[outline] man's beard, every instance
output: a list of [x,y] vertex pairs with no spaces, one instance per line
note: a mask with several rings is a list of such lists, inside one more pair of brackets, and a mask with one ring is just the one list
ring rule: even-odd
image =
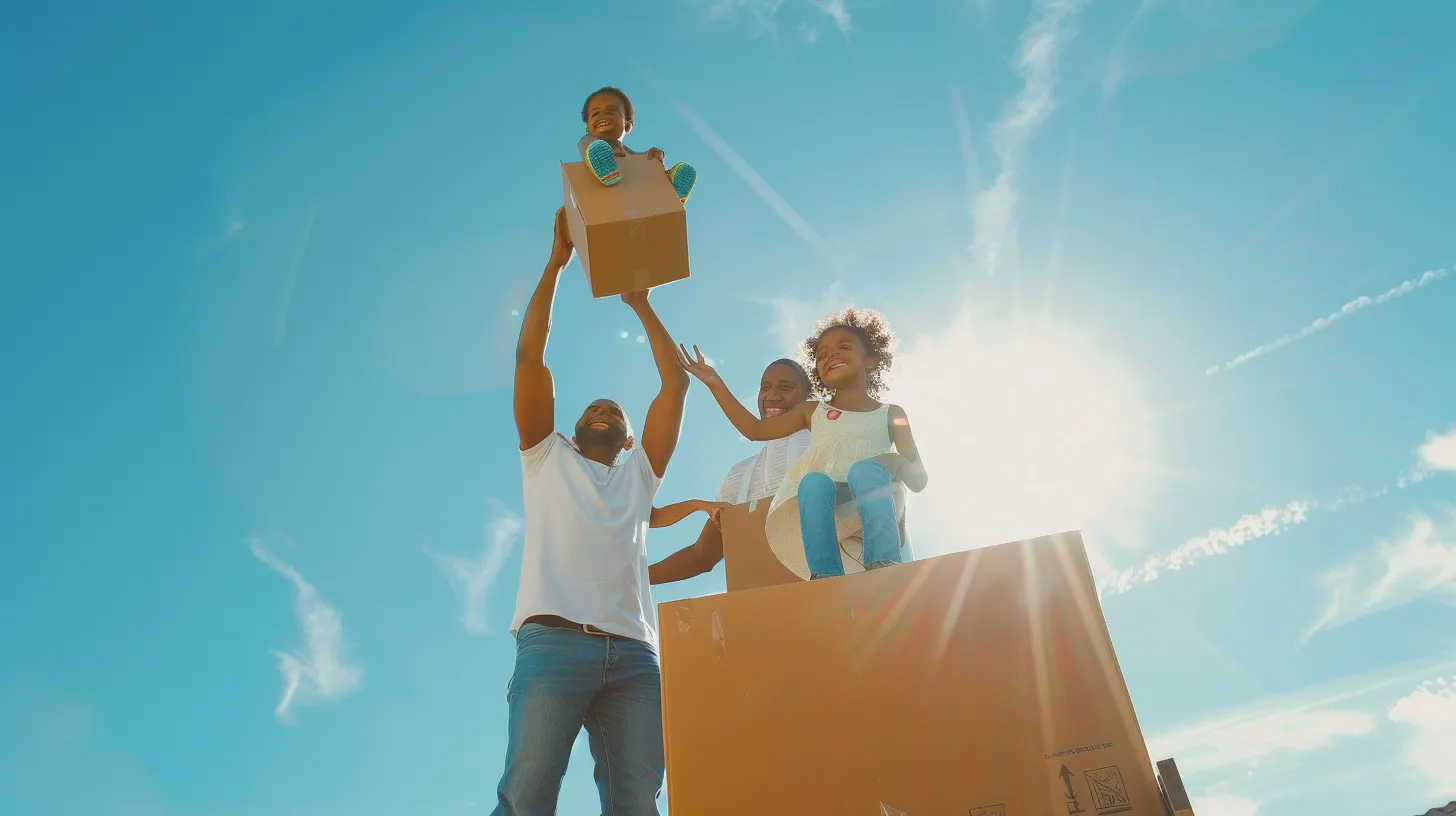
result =
[[597,429],[588,424],[583,424],[576,429],[576,438],[578,446],[593,447],[620,451],[625,444],[627,435],[626,428],[619,425],[611,425],[604,429]]

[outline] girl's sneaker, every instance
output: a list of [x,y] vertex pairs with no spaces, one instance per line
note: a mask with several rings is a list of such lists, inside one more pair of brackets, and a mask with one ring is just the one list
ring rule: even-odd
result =
[[687,203],[696,182],[696,170],[692,165],[685,162],[679,162],[667,171],[675,192],[683,204]]
[[619,182],[621,178],[621,173],[612,148],[605,140],[597,140],[588,145],[585,156],[588,166],[594,175],[602,183],[607,186],[611,186]]

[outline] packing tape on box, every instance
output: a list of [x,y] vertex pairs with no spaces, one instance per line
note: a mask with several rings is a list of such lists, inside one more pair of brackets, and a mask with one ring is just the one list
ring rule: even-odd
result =
[[631,291],[641,291],[650,288],[650,268],[642,267],[633,271],[631,276],[633,289]]

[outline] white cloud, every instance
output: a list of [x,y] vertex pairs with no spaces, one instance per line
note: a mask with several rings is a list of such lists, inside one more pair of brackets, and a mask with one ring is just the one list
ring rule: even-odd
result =
[[1221,794],[1198,797],[1190,797],[1194,813],[1198,816],[1256,816],[1260,806],[1258,802],[1244,797],[1233,795]]
[[1159,737],[1149,742],[1157,756],[1174,756],[1182,768],[1196,768],[1199,773],[1247,767],[1276,755],[1306,752],[1327,748],[1340,739],[1365,735],[1374,731],[1379,721],[1372,712],[1345,708],[1325,708],[1296,702],[1291,708],[1269,708],[1235,715]]
[[[755,34],[776,38],[778,34],[778,17],[785,4],[783,0],[712,0],[705,15],[709,21],[729,20],[741,17],[747,18]],[[829,18],[840,32],[847,38],[852,29],[852,17],[847,7],[846,0],[807,0],[807,4]],[[806,37],[806,41],[811,43],[817,40],[817,32],[811,37]]]
[[502,567],[522,529],[522,520],[497,499],[489,499],[487,515],[482,530],[483,548],[477,559],[442,554],[427,548],[426,551],[445,575],[463,606],[460,622],[469,633],[481,635],[488,634],[490,630],[485,618],[485,603],[489,590],[499,576]]
[[1177,571],[1200,560],[1225,554],[1247,542],[1279,534],[1308,520],[1310,511],[1318,506],[1315,501],[1297,498],[1281,506],[1268,505],[1258,512],[1244,515],[1228,528],[1217,528],[1190,539],[1170,552],[1150,557],[1141,566],[1130,568],[1103,582],[1100,588],[1103,595],[1122,594],[1137,585],[1156,580],[1165,571]]
[[802,344],[809,336],[820,318],[851,304],[840,281],[834,281],[817,300],[802,300],[788,296],[773,297],[767,301],[774,311],[774,323],[772,327],[778,351],[782,356],[798,360]]
[[1221,364],[1211,366],[1204,371],[1207,376],[1213,376],[1274,352],[1290,344],[1306,338],[1326,329],[1332,325],[1370,307],[1383,305],[1395,299],[1412,293],[1441,280],[1449,275],[1446,269],[1437,269],[1424,272],[1420,277],[1407,280],[1375,297],[1362,296],[1346,303],[1338,310],[1326,316],[1317,319],[1295,332],[1249,350]]
[[1001,163],[1000,172],[992,186],[981,191],[973,207],[973,229],[972,252],[978,266],[987,274],[995,274],[1015,248],[1018,174],[1023,155],[1032,136],[1053,111],[1058,62],[1063,48],[1076,35],[1073,25],[1086,0],[1034,0],[1030,23],[1022,33],[1015,68],[1024,85],[1004,115],[991,126],[991,141]]
[[1426,441],[1418,450],[1418,454],[1420,466],[1434,470],[1456,471],[1456,425],[1444,435],[1429,433]]
[[830,18],[843,36],[848,37],[852,29],[852,22],[851,17],[847,9],[845,0],[809,0],[812,4]]
[[1394,541],[1381,541],[1374,551],[1360,554],[1322,573],[1317,580],[1327,596],[1323,611],[1303,635],[1304,641],[1321,631],[1332,629],[1370,615],[1408,604],[1429,596],[1456,602],[1456,514],[1452,514],[1442,526],[1422,514],[1411,522],[1410,529]]
[[1429,784],[1429,795],[1433,797],[1456,796],[1456,715],[1456,676],[1424,682],[1408,695],[1397,700],[1389,709],[1388,719],[1406,727],[1408,735],[1403,752],[1405,766],[1424,777]]
[[306,581],[299,572],[263,547],[261,539],[255,538],[249,545],[256,558],[293,584],[294,609],[304,640],[304,649],[300,652],[273,651],[276,664],[285,684],[274,714],[284,721],[291,721],[293,708],[301,705],[338,700],[355,690],[362,683],[363,669],[347,662],[342,617],[334,608],[322,600],[315,587]]

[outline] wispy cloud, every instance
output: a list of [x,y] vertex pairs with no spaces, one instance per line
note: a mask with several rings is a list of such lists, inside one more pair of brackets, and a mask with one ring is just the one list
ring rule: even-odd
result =
[[809,0],[812,4],[831,19],[841,34],[847,38],[851,34],[852,24],[851,16],[847,9],[845,0]]
[[832,282],[819,298],[811,300],[802,300],[789,296],[771,297],[768,302],[774,313],[773,331],[779,353],[791,359],[798,359],[802,343],[807,338],[819,319],[830,313],[851,304],[842,284],[837,280]]
[[1374,297],[1362,296],[1346,303],[1338,310],[1326,316],[1317,319],[1297,331],[1251,349],[1224,363],[1208,367],[1204,374],[1211,376],[1227,371],[1276,351],[1290,344],[1311,336],[1328,328],[1336,323],[1368,308],[1383,305],[1391,301],[1422,289],[1447,277],[1447,269],[1428,270],[1417,278],[1410,279]]
[[1324,590],[1326,599],[1323,610],[1315,621],[1303,634],[1302,643],[1319,632],[1335,628],[1373,614],[1409,604],[1430,596],[1443,600],[1456,601],[1456,513],[1450,513],[1441,525],[1424,515],[1415,516],[1406,532],[1395,539],[1380,541],[1374,550],[1349,559],[1322,573],[1317,580]]
[[1454,790],[1451,780],[1456,779],[1456,676],[1424,682],[1408,695],[1397,700],[1390,708],[1387,717],[1393,722],[1405,726],[1409,734],[1402,753],[1406,767],[1423,776],[1428,786],[1427,794],[1431,796],[1449,796]]
[[288,322],[291,312],[291,305],[297,283],[297,278],[310,243],[319,205],[315,203],[310,208],[300,232],[298,243],[293,251],[279,299],[273,330],[273,346],[280,349],[285,340]]
[[973,208],[972,253],[979,268],[987,274],[995,274],[1002,266],[1007,256],[1015,253],[1018,172],[1031,136],[1054,110],[1058,62],[1064,47],[1075,35],[1074,23],[1086,0],[1034,0],[1030,23],[1022,33],[1015,68],[1024,85],[1004,115],[991,126],[991,142],[1000,161],[1000,172],[992,186],[980,192]]
[[1456,425],[1444,434],[1429,433],[1426,441],[1418,450],[1418,455],[1421,466],[1433,470],[1456,471]]
[[708,146],[773,209],[796,234],[817,253],[827,261],[833,262],[833,258],[825,241],[734,149],[691,109],[682,103],[675,103],[680,114],[693,127]]
[[1233,60],[1275,46],[1307,18],[1317,5],[1317,0],[1310,0],[1291,12],[1252,23],[1229,28],[1170,46],[1143,52],[1131,52],[1128,47],[1133,34],[1147,15],[1158,8],[1176,5],[1166,0],[1143,0],[1130,20],[1122,30],[1108,55],[1101,83],[1103,100],[1110,99],[1121,85],[1131,80],[1154,76],[1166,76]]
[[[779,28],[779,16],[786,4],[784,0],[713,0],[708,5],[706,16],[709,21],[722,21],[743,18],[747,19],[755,35],[777,38]],[[807,0],[806,5],[816,10],[818,14],[828,17],[830,22],[847,38],[853,29],[852,17],[845,0]],[[817,29],[809,29],[814,33],[805,36],[805,41],[811,43],[817,41]],[[808,27],[808,23],[800,22],[801,32]],[[798,3],[790,3],[789,7],[796,7]]]
[[1227,794],[1219,794],[1210,796],[1190,797],[1194,812],[1200,816],[1257,816],[1260,806],[1260,802],[1240,796]]
[[1308,520],[1311,510],[1318,506],[1316,501],[1298,498],[1280,506],[1269,505],[1258,512],[1244,515],[1228,527],[1214,529],[1188,540],[1170,552],[1150,557],[1140,566],[1127,569],[1103,582],[1100,589],[1103,596],[1121,594],[1138,585],[1156,580],[1165,571],[1177,571],[1206,558],[1222,555],[1248,542],[1279,534]]
[[321,598],[317,590],[294,568],[281,560],[264,547],[260,537],[250,541],[250,548],[255,557],[289,581],[293,588],[294,610],[304,642],[304,648],[299,652],[273,651],[275,660],[285,686],[274,712],[283,721],[291,721],[294,707],[320,702],[336,701],[355,690],[363,680],[363,668],[345,661],[346,648],[341,615]]
[[522,520],[514,514],[501,502],[493,498],[488,500],[488,511],[482,530],[483,548],[478,558],[448,555],[426,548],[427,554],[434,560],[448,580],[463,605],[460,621],[466,630],[473,634],[484,635],[490,632],[485,615],[485,603],[490,589],[498,577],[502,567],[522,529]]
[[[1190,539],[1168,552],[1147,558],[1142,565],[1127,568],[1099,582],[1099,592],[1104,597],[1124,593],[1139,585],[1156,580],[1165,572],[1178,571],[1200,560],[1225,554],[1250,541],[1277,535],[1308,520],[1314,511],[1333,513],[1390,495],[1394,491],[1403,490],[1431,478],[1437,469],[1455,469],[1456,428],[1444,436],[1428,432],[1426,442],[1416,450],[1417,461],[1414,466],[1403,471],[1392,482],[1378,488],[1346,487],[1324,501],[1307,498],[1293,500],[1281,505],[1268,505],[1258,512],[1244,515],[1229,527],[1214,529]],[[1327,578],[1340,587],[1343,600],[1351,589],[1338,574],[1333,573]]]
[[[1286,809],[1310,802],[1329,802],[1334,795],[1354,812],[1380,812],[1365,806],[1382,799],[1386,791],[1400,788],[1410,767],[1400,754],[1402,734],[1385,726],[1391,719],[1402,723],[1441,712],[1444,701],[1421,698],[1401,708],[1399,697],[1422,679],[1456,671],[1456,661],[1440,659],[1394,665],[1260,700],[1250,705],[1150,735],[1149,750],[1156,757],[1175,756],[1190,792],[1204,794],[1195,798],[1195,811],[1204,816],[1202,801],[1225,798],[1232,807],[1241,799],[1251,803],[1279,800]],[[1441,734],[1428,734],[1413,724],[1414,736],[1433,740],[1423,747],[1436,747]],[[1440,690],[1437,684],[1427,684],[1427,693]],[[1446,724],[1445,735],[1456,732]]]

